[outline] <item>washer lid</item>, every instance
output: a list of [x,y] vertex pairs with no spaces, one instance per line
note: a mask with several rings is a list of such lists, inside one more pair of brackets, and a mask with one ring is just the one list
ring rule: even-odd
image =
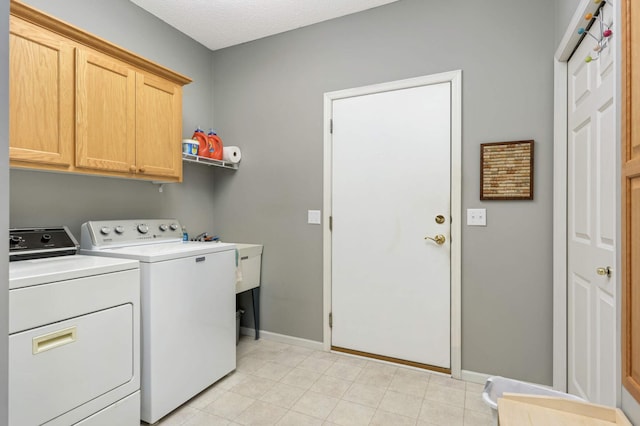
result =
[[139,245],[109,249],[91,250],[80,249],[80,253],[85,254],[101,256],[115,257],[138,260],[142,262],[149,263],[164,261],[213,253],[231,250],[235,250],[235,244],[228,243],[183,241],[177,242]]
[[50,283],[96,275],[104,274],[139,268],[139,262],[134,260],[103,258],[92,256],[76,255],[72,256],[66,256],[27,260],[9,263],[9,288],[13,289]]

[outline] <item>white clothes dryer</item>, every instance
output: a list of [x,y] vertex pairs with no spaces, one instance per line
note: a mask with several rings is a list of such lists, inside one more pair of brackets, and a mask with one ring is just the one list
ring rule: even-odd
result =
[[124,259],[113,259],[76,255],[77,243],[66,227],[10,229],[9,300],[9,425],[138,425],[140,420],[140,284],[139,261]]

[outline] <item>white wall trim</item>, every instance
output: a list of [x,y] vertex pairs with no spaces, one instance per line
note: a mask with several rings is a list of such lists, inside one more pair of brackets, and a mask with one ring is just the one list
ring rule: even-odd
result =
[[328,317],[331,310],[331,236],[329,228],[329,217],[331,216],[332,160],[330,122],[332,115],[332,102],[338,99],[448,82],[451,84],[451,233],[451,375],[455,378],[461,378],[461,358],[462,354],[461,329],[461,234],[462,214],[461,210],[462,122],[462,70],[457,70],[432,75],[325,93],[324,98],[324,162],[323,229],[323,349],[329,352],[331,345],[331,330],[329,326]]
[[[489,377],[495,377],[492,375],[488,375],[488,374],[471,371],[466,370],[462,370],[462,380],[466,381],[471,383],[484,384]],[[551,389],[551,387],[547,385],[533,382],[522,381],[520,382],[549,389]]]
[[567,243],[566,239],[567,233],[567,77],[568,68],[567,63],[554,60],[554,151],[553,228],[553,386],[556,390],[566,392],[567,388]]
[[489,377],[491,377],[491,375],[467,370],[462,370],[461,379],[468,382],[480,384],[484,384]]
[[[619,131],[616,134],[616,168],[618,176],[621,176],[623,156],[622,153],[622,140],[624,133],[622,126],[622,122],[623,102],[625,98],[623,95],[622,62],[623,55],[622,48],[622,42],[618,41],[615,45],[616,50],[615,55],[615,65],[619,71],[616,75],[615,92],[617,97],[615,105],[616,111],[616,127]],[[621,355],[623,350],[621,333],[622,319],[622,274],[617,274],[616,279],[616,308],[617,312],[616,337],[617,353]],[[629,414],[629,410],[640,411],[640,406],[635,399],[633,405],[623,403],[624,394],[629,395],[622,383],[622,360],[620,355],[617,365],[616,378],[617,376],[617,390],[616,405],[624,408],[625,413]],[[616,267],[618,271],[622,271],[622,252],[621,248],[622,234],[621,226],[623,220],[616,220],[616,234],[620,243],[616,248]],[[622,219],[622,193],[623,187],[620,179],[616,188],[616,193],[615,198],[618,206],[617,213],[618,218]],[[614,17],[614,22],[622,22],[622,2],[617,2],[613,5],[615,10]],[[638,423],[640,418],[640,414],[637,414],[631,419]],[[621,40],[621,36],[616,39]]]
[[[260,339],[261,339],[298,346],[314,350],[323,351],[323,342],[315,341],[281,334],[260,330]],[[245,327],[240,327],[240,334],[246,336],[255,337],[255,331],[253,328]]]

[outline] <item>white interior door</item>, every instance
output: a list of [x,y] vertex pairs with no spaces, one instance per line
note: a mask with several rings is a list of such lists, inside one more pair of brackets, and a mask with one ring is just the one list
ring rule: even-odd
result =
[[[331,247],[332,347],[340,348],[449,369],[450,365],[450,254],[451,82],[441,83],[334,100],[332,104],[332,211],[333,225]],[[440,244],[424,237],[436,238],[440,234],[445,240]]]
[[[617,370],[616,341],[616,299],[615,278],[616,216],[615,189],[616,185],[615,74],[614,47],[606,49],[597,61],[585,63],[584,58],[593,52],[594,40],[587,37],[580,45],[568,63],[568,242],[568,323],[568,391],[596,403],[614,406],[616,402],[616,378]],[[611,271],[608,277],[606,267]]]

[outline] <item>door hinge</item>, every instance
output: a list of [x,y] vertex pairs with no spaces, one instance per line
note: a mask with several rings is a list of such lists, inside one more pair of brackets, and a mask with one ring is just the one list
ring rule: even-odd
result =
[[329,216],[329,228],[331,232],[332,230],[332,216]]
[[333,121],[334,120],[330,119],[330,132],[332,135],[333,131]]
[[332,313],[331,311],[329,314],[329,327],[332,328],[333,324]]

